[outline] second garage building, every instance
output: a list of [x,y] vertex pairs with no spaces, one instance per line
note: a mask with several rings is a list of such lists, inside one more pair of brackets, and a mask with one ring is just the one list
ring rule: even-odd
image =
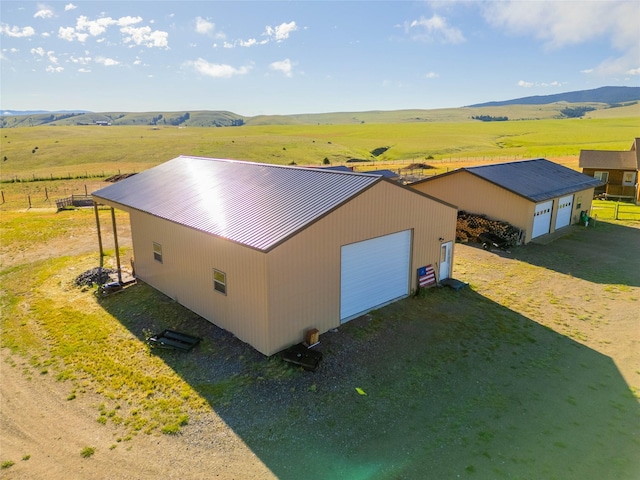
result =
[[590,211],[595,188],[603,182],[545,159],[533,159],[520,161],[463,168],[439,175],[411,184],[412,188],[457,205],[460,210],[475,214],[482,214],[492,219],[507,222],[524,232],[523,243],[527,243],[533,239],[550,233],[579,221],[581,211]]
[[417,271],[431,264],[440,280],[449,276],[452,270],[457,210],[455,206],[376,175],[292,167],[219,159],[182,156],[93,193],[94,202],[129,212],[137,277],[213,323],[229,331],[267,356],[302,341],[307,331],[314,328],[323,333],[366,312],[407,296],[418,287]]

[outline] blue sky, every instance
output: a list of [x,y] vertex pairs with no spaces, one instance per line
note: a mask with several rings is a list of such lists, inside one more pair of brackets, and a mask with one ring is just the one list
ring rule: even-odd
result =
[[634,1],[279,1],[10,1],[2,0],[0,7],[1,76],[0,109],[24,110],[161,111],[227,110],[242,115],[314,113],[346,111],[447,108],[534,95],[543,95],[615,85],[640,86],[640,2]]

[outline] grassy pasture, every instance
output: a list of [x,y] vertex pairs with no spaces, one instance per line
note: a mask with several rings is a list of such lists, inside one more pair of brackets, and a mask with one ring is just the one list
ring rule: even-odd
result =
[[[322,347],[326,357],[319,371],[311,374],[292,368],[276,357],[267,359],[142,282],[109,299],[97,299],[91,290],[73,286],[74,276],[96,265],[96,255],[56,256],[15,266],[1,271],[2,347],[11,352],[2,368],[16,368],[33,381],[57,381],[71,403],[90,398],[97,429],[111,429],[114,441],[135,447],[137,435],[181,432],[181,436],[206,435],[207,414],[217,415],[242,439],[277,478],[329,479],[334,478],[423,478],[425,471],[438,478],[474,475],[478,478],[630,478],[637,469],[640,383],[637,368],[617,355],[611,340],[640,299],[640,279],[637,274],[637,230],[612,222],[599,222],[594,228],[577,228],[550,248],[533,245],[503,257],[472,246],[457,245],[456,277],[471,284],[464,290],[434,289],[379,310],[323,336]],[[29,237],[28,249],[39,249],[73,232],[81,237],[93,220],[91,210],[59,212],[32,211],[22,233],[6,237],[2,248],[16,248]],[[205,340],[188,355],[150,351],[143,341],[146,334],[170,327],[201,335]],[[606,259],[583,261],[585,253],[609,241]],[[2,229],[15,227],[21,212],[0,216]],[[623,258],[633,262],[622,277],[618,268]],[[368,395],[359,395],[354,388],[361,387]],[[101,443],[95,450],[107,451]]]
[[[138,172],[182,154],[228,158],[279,164],[320,165],[326,157],[332,164],[342,164],[352,158],[368,160],[385,168],[389,164],[431,160],[435,162],[459,159],[484,160],[490,159],[503,161],[526,158],[577,156],[581,149],[628,150],[640,127],[640,117],[608,119],[579,119],[495,122],[460,122],[454,123],[430,122],[395,124],[318,125],[275,125],[211,128],[144,127],[126,126],[99,127],[95,126],[13,128],[2,130],[2,180],[62,177],[81,175],[110,175],[119,172]],[[391,147],[383,154],[375,158],[370,152],[379,147]]]
[[[113,428],[118,442],[142,434],[188,432],[211,412],[221,416],[226,423],[279,478],[422,478],[427,471],[435,478],[475,477],[480,478],[628,478],[640,468],[635,453],[638,449],[640,371],[611,345],[623,312],[636,312],[639,299],[637,220],[604,221],[611,202],[594,203],[602,212],[595,228],[580,229],[553,245],[553,253],[540,246],[526,247],[507,259],[466,245],[457,245],[455,275],[471,285],[460,293],[441,288],[372,313],[370,319],[345,325],[339,333],[322,338],[327,357],[323,369],[312,376],[283,364],[278,358],[266,359],[143,283],[113,297],[98,300],[91,290],[73,286],[74,276],[97,265],[97,253],[62,255],[57,246],[86,236],[95,242],[92,210],[52,212],[51,199],[102,187],[100,178],[2,183],[7,199],[0,216],[1,254],[44,251],[48,254],[0,269],[1,347],[11,352],[2,368],[19,368],[29,379],[53,379],[65,388],[68,402],[98,397],[92,406],[97,428]],[[272,126],[223,128],[75,127],[39,127],[2,130],[2,177],[103,175],[142,170],[180,154],[227,157],[275,163],[319,164],[326,155],[335,164],[351,157],[365,158],[374,147],[392,147],[373,164],[386,167],[431,156],[436,166],[473,164],[484,158],[573,156],[566,162],[577,168],[575,157],[583,147],[627,150],[638,131],[639,118],[593,120],[554,120],[488,123],[434,123]],[[206,339],[188,356],[150,352],[143,341],[146,334],[169,327],[193,331]],[[609,258],[592,260],[588,254],[606,244]],[[368,396],[357,395],[355,386],[364,388]],[[25,212],[27,195],[35,207]],[[126,214],[118,212],[118,223],[126,221]],[[620,265],[631,266],[621,276]],[[350,356],[350,346],[361,354]]]

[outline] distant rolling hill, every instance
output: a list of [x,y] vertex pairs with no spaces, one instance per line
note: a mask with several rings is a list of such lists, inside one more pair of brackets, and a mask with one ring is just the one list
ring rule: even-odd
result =
[[627,102],[640,100],[640,87],[608,86],[595,89],[569,92],[542,96],[532,96],[503,101],[495,101],[472,105],[468,107],[490,107],[514,105],[543,105],[560,102],[575,103],[596,103],[619,104]]
[[309,125],[382,123],[387,124],[426,122],[459,122],[551,119],[583,116],[589,112],[589,116],[626,117],[640,115],[637,104],[640,99],[640,87],[602,87],[597,89],[563,93],[554,95],[528,97],[500,102],[491,102],[458,108],[436,109],[429,110],[421,109],[388,111],[340,112],[312,114],[243,116],[227,111],[133,112],[107,112],[65,111],[53,112],[4,110],[0,116],[0,128],[27,127],[43,125],[58,126],[90,125],[145,126],[152,128],[189,127],[228,127],[248,125]]

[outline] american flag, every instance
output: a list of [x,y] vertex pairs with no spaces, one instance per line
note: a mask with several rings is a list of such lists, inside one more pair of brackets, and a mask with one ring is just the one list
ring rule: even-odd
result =
[[429,266],[422,267],[418,269],[418,279],[420,287],[426,287],[436,283],[435,271],[432,265],[427,265]]

